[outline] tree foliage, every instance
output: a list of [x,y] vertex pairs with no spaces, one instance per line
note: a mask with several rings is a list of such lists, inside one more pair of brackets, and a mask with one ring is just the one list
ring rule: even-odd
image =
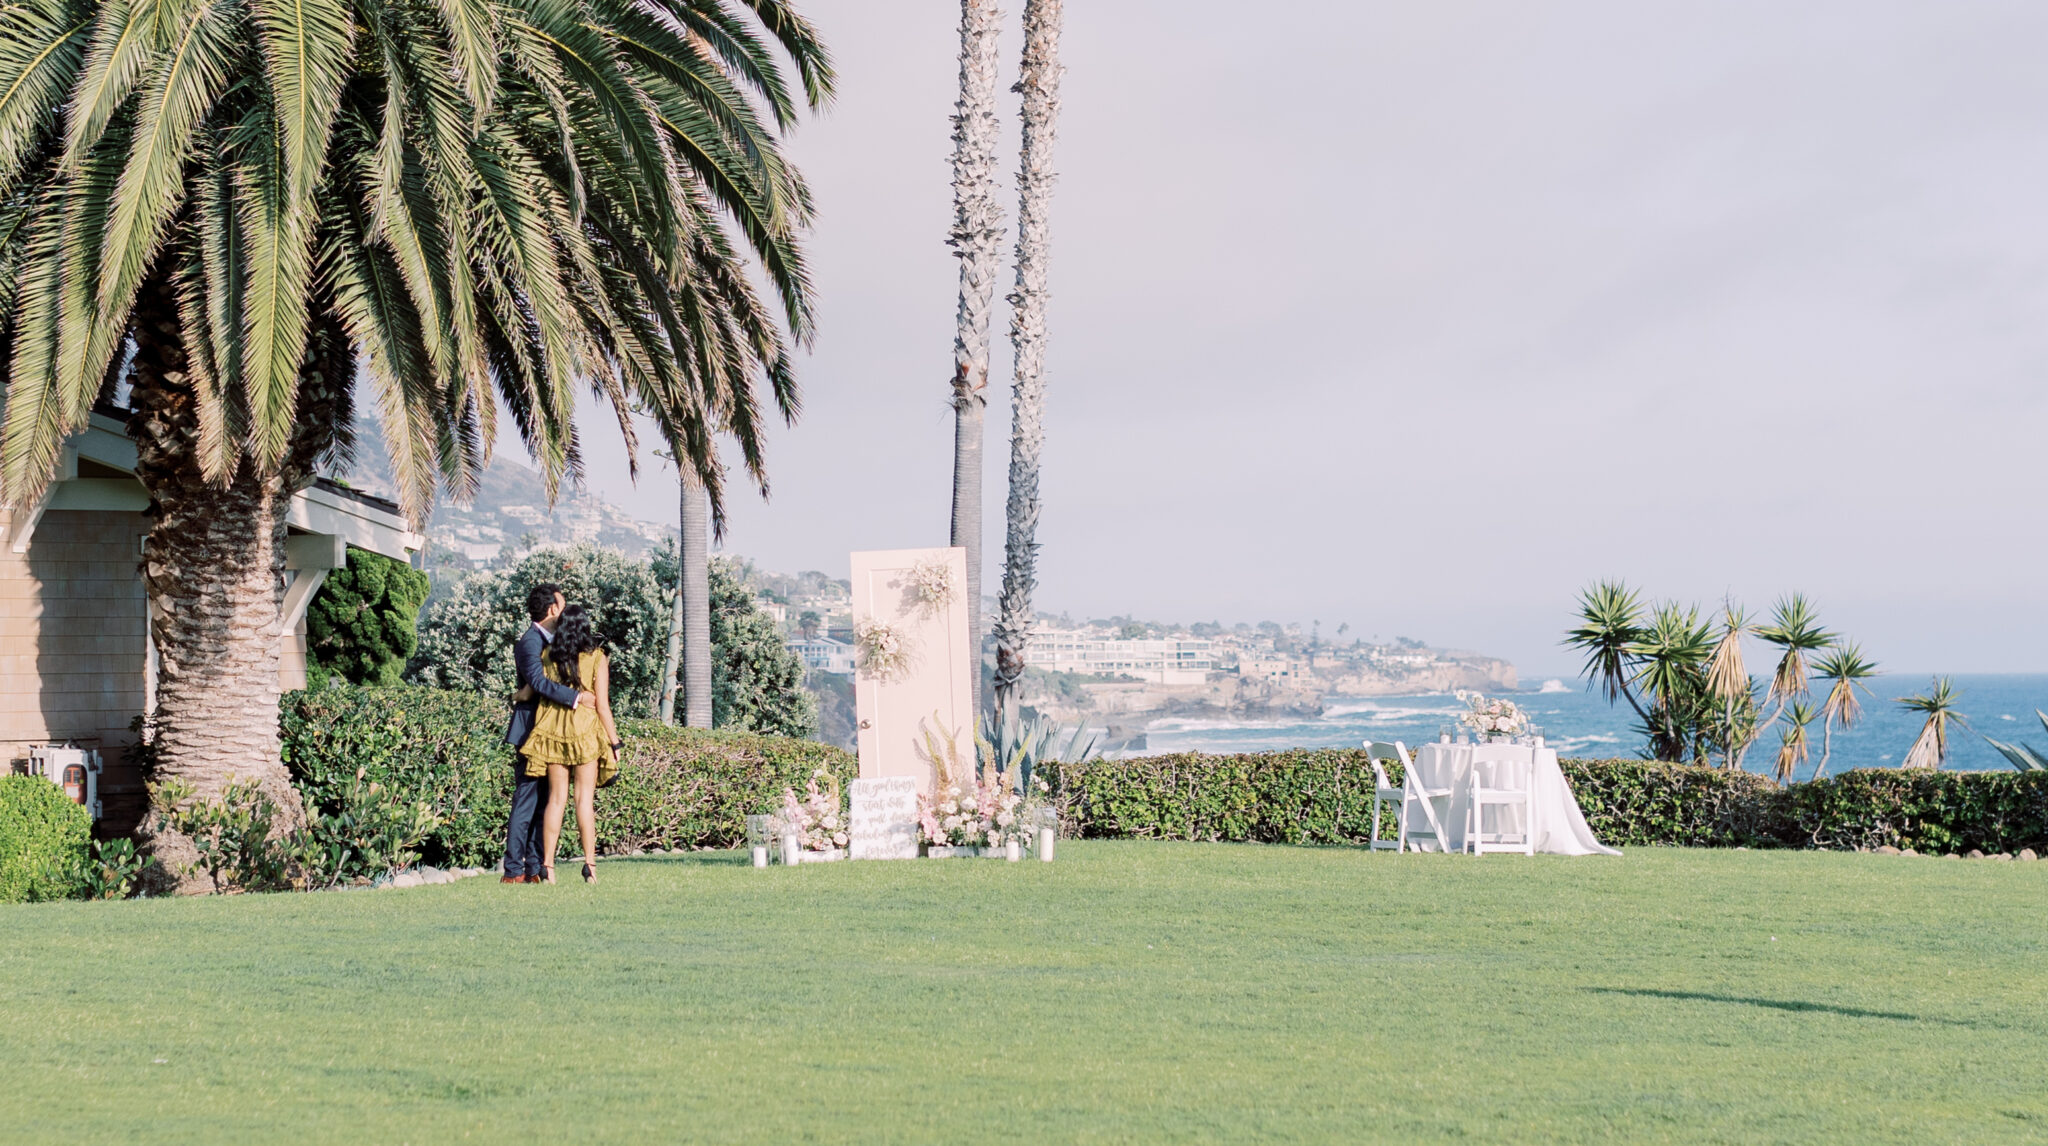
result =
[[613,709],[621,716],[648,715],[657,703],[667,625],[666,597],[646,564],[610,550],[580,545],[535,551],[508,569],[474,572],[428,609],[420,622],[419,647],[406,674],[408,680],[436,687],[508,695],[516,688],[511,647],[531,623],[525,607],[531,586],[550,582],[560,586],[568,600],[591,609],[594,627],[605,637],[611,662],[611,690]]
[[[813,211],[808,189],[781,149],[801,107],[829,100],[834,73],[813,28],[781,0],[20,0],[0,8],[0,351],[5,351],[7,400],[0,454],[8,497],[32,500],[48,480],[65,437],[83,426],[135,323],[175,331],[187,368],[136,385],[176,393],[199,427],[183,445],[208,481],[283,472],[302,420],[300,373],[310,346],[344,336],[361,354],[363,389],[379,406],[402,502],[420,520],[437,482],[472,490],[490,450],[501,403],[553,488],[580,465],[573,416],[576,389],[593,385],[632,442],[631,411],[649,414],[674,456],[689,459],[717,506],[722,475],[712,435],[731,434],[751,475],[761,481],[759,381],[783,416],[797,408],[786,343],[809,337],[810,289],[798,240]],[[775,302],[759,298],[744,254],[751,254]]]
[[[409,681],[436,687],[502,695],[514,690],[512,645],[530,622],[524,608],[530,586],[548,581],[560,585],[568,599],[590,607],[612,658],[612,705],[621,716],[649,716],[658,706],[673,599],[676,559],[672,546],[649,563],[587,545],[534,552],[509,569],[473,572],[428,607],[420,622],[419,646],[405,675]],[[802,738],[817,731],[816,702],[803,687],[804,669],[770,617],[758,611],[741,573],[726,561],[710,565],[714,726]]]
[[[1717,760],[1728,767],[1740,767],[1745,751],[1790,714],[1797,726],[1787,758],[1803,762],[1807,756],[1804,725],[1815,714],[1807,705],[1813,680],[1833,682],[1839,653],[1849,653],[1856,681],[1875,672],[1875,665],[1862,660],[1854,645],[1820,627],[1815,608],[1798,593],[1777,601],[1768,622],[1754,625],[1740,606],[1728,601],[1717,620],[1702,616],[1698,606],[1671,601],[1648,603],[1624,583],[1598,582],[1580,594],[1578,625],[1566,632],[1564,644],[1585,654],[1584,676],[1611,701],[1625,701],[1637,713],[1650,757],[1673,762]],[[1779,651],[1769,678],[1751,677],[1742,660],[1742,640],[1750,636]],[[1856,714],[1833,701],[1824,718],[1824,736],[1838,719],[1846,726]]]
[[[805,688],[806,671],[799,657],[789,649],[777,624],[755,606],[755,596],[739,566],[726,559],[708,563],[712,668],[713,727],[805,738],[818,734],[819,715],[816,697]],[[657,552],[652,561],[655,579],[665,587],[675,584],[675,552],[673,547]]]
[[307,610],[308,683],[317,688],[336,678],[352,684],[395,685],[416,648],[418,617],[431,589],[428,577],[405,563],[367,551],[350,548],[345,568],[330,572]]

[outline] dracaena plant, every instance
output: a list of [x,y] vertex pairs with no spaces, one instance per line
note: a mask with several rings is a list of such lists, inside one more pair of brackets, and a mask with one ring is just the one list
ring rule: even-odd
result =
[[809,337],[811,297],[800,244],[812,201],[783,151],[785,130],[832,91],[831,63],[811,27],[780,0],[21,0],[0,9],[0,356],[7,389],[0,472],[10,504],[31,504],[50,479],[64,442],[108,396],[123,396],[153,514],[143,562],[161,665],[157,748],[163,770],[213,794],[237,774],[295,805],[276,760],[277,627],[286,503],[323,462],[346,458],[357,394],[375,406],[405,510],[423,521],[437,489],[473,490],[505,409],[552,490],[580,469],[573,399],[586,386],[614,413],[632,451],[638,410],[720,507],[722,436],[761,483],[763,419],[797,410],[789,347]]

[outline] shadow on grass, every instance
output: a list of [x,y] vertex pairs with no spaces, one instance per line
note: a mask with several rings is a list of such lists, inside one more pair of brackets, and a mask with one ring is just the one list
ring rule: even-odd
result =
[[1589,987],[1583,990],[1593,993],[1655,998],[1684,1001],[1702,1001],[1732,1004],[1800,1013],[1824,1013],[1856,1018],[1868,1018],[1912,1022],[1925,1022],[1952,1026],[1975,1027],[1980,1024],[1968,1021],[1926,1016],[1902,1012],[1882,1011],[1797,1000],[1777,1000],[1700,992],[1637,988]]

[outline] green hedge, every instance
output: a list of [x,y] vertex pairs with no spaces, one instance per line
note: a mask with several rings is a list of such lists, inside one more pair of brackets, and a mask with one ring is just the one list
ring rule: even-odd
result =
[[[281,711],[285,761],[308,795],[328,811],[358,770],[402,798],[426,798],[449,820],[422,845],[423,862],[452,866],[491,865],[501,860],[513,778],[512,753],[502,742],[507,713],[505,703],[478,694],[406,686],[385,688],[338,687],[287,694]],[[734,847],[744,840],[746,815],[772,810],[785,787],[798,788],[822,765],[845,782],[857,772],[853,756],[827,744],[769,736],[672,728],[649,720],[620,723],[624,765],[617,783],[596,795],[600,850],[611,852],[647,847]],[[572,815],[565,821],[563,855],[577,851]]]
[[[1926,852],[2048,850],[2048,773],[1857,770],[1812,783],[1784,787],[1753,773],[1645,761],[1567,759],[1560,763],[1596,836],[1614,846],[1769,847],[1855,849],[1889,845]],[[1326,749],[1225,756],[1188,753],[1040,766],[1056,791],[1066,833],[1074,836],[1357,845],[1369,838],[1373,777],[1363,749]],[[1382,839],[1392,833],[1392,812],[1383,810]],[[1402,782],[1398,765],[1389,767],[1392,782]]]
[[[1615,846],[1869,848],[1887,844],[1929,852],[2048,850],[2048,773],[1863,770],[1785,788],[1752,773],[1644,761],[1570,759],[1561,763],[1596,836]],[[427,863],[492,864],[500,858],[512,779],[511,754],[501,743],[506,706],[477,694],[412,687],[342,687],[287,695],[282,715],[286,758],[296,778],[323,809],[338,801],[358,770],[403,798],[427,798],[449,821],[422,845]],[[1370,838],[1373,776],[1364,750],[1328,748],[1245,755],[1177,754],[1041,766],[1056,792],[1067,835],[1099,837],[1358,845]],[[857,771],[850,753],[814,742],[748,734],[681,730],[644,720],[621,724],[626,765],[618,782],[598,795],[599,846],[609,852],[645,847],[730,847],[743,840],[745,815],[771,809],[785,786],[798,787],[821,765],[845,782]],[[1384,809],[1382,837],[1392,833],[1392,809]],[[566,826],[564,855],[578,846]]]
[[68,898],[72,894],[76,872],[86,858],[92,824],[88,810],[67,798],[61,788],[40,777],[0,776],[0,902],[19,902]]
[[1614,847],[1658,845],[1697,847],[1772,846],[1779,843],[1777,795],[1781,790],[1770,778],[1746,771],[1635,760],[1564,759],[1559,762],[1596,838]]

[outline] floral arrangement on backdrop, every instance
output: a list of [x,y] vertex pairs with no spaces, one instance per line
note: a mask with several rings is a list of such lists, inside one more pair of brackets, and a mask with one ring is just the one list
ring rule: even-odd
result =
[[1001,848],[1014,839],[1027,849],[1033,843],[1033,825],[1047,789],[1042,778],[1036,783],[1041,792],[1028,797],[1016,790],[1012,775],[997,770],[991,761],[976,778],[971,761],[963,761],[956,737],[920,724],[925,744],[921,754],[934,766],[933,792],[919,797],[918,812],[921,842],[933,847],[972,847]]
[[1458,719],[1482,736],[1512,736],[1521,734],[1529,724],[1527,714],[1511,701],[1503,699],[1490,699],[1478,693],[1461,690],[1455,693],[1456,697],[1467,705],[1468,711]]
[[841,787],[837,779],[821,767],[807,782],[805,795],[800,799],[793,790],[786,787],[782,807],[771,822],[771,830],[777,837],[792,829],[799,838],[800,846],[808,851],[825,851],[847,847],[849,838],[848,825]]
[[906,578],[906,589],[919,611],[928,617],[941,613],[957,598],[958,590],[950,561],[944,557],[921,560],[913,565]]
[[855,651],[859,669],[875,680],[892,680],[909,667],[916,657],[915,643],[910,635],[887,623],[871,618],[861,618],[855,625]]

